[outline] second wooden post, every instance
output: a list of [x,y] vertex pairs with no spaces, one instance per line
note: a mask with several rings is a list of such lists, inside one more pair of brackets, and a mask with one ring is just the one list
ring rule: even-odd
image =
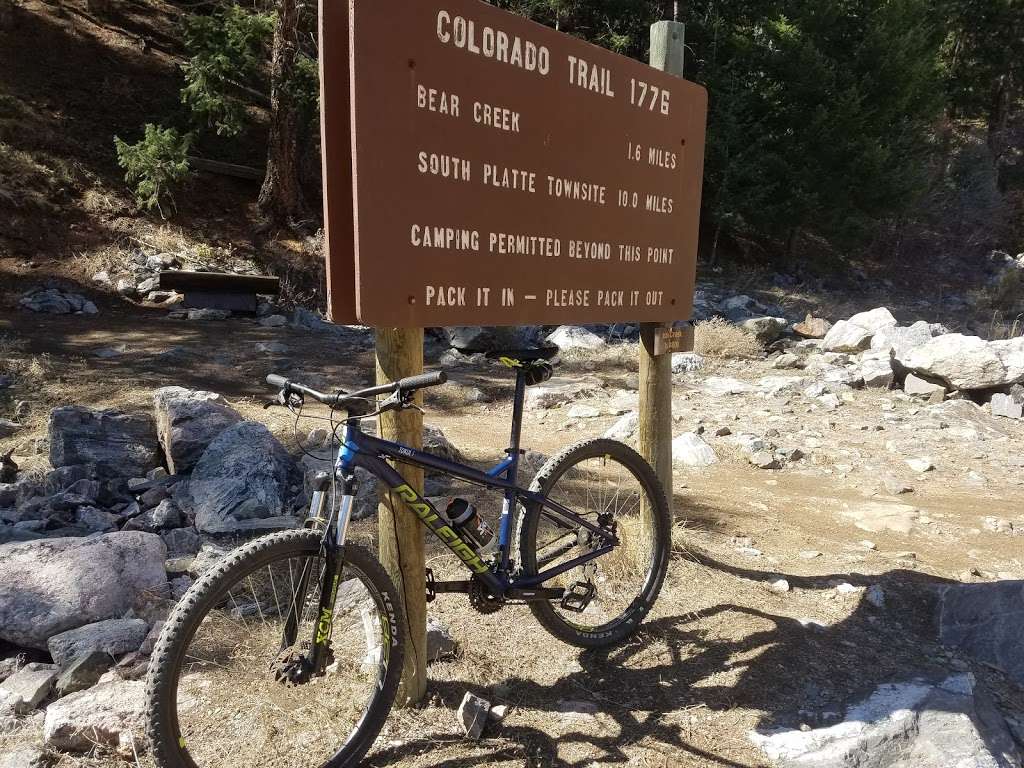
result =
[[[639,406],[638,451],[651,464],[664,488],[671,510],[673,499],[673,487],[671,445],[672,436],[671,369],[671,354],[656,354],[655,337],[663,325],[656,323],[642,323],[641,328],[639,375]],[[684,25],[674,21],[661,21],[651,26],[650,66],[682,78],[685,46]]]

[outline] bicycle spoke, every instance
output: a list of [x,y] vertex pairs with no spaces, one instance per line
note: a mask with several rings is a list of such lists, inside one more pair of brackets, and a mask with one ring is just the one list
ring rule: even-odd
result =
[[[577,625],[597,627],[612,621],[629,609],[642,590],[653,564],[649,542],[653,532],[643,530],[646,492],[631,470],[613,457],[600,456],[583,460],[568,468],[552,484],[548,497],[582,518],[613,527],[620,543],[607,553],[576,566],[551,581],[566,587],[579,582],[592,584],[597,592],[581,615],[558,607],[557,611]],[[533,540],[537,570],[547,569],[594,551],[604,545],[602,539],[574,523],[570,532],[563,529],[567,522],[554,515],[543,515]]]
[[[349,609],[335,613],[332,648],[333,662],[328,673],[291,688],[275,678],[290,654],[299,659],[315,634],[316,615],[309,608],[317,606],[327,568],[325,559],[318,556],[280,560],[247,573],[228,589],[200,625],[185,652],[179,688],[178,720],[184,742],[198,768],[213,768],[229,764],[234,768],[290,768],[297,765],[319,765],[332,756],[360,724],[366,704],[378,691],[377,681],[381,672],[380,613],[357,572],[345,571]],[[290,644],[281,649],[288,621],[296,622]],[[290,600],[283,601],[278,581],[290,588]]]

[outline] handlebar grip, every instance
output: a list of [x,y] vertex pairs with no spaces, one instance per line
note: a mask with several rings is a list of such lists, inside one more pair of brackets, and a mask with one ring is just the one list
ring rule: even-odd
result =
[[286,389],[290,384],[289,380],[282,376],[275,374],[271,374],[266,377],[266,383],[277,389]]
[[428,373],[401,379],[397,384],[399,388],[405,391],[416,390],[436,386],[443,384],[448,380],[447,373],[443,371]]

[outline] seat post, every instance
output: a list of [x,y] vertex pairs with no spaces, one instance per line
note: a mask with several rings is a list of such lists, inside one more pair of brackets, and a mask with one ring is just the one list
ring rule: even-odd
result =
[[518,482],[518,471],[521,437],[521,433],[526,384],[526,375],[524,367],[517,367],[513,408],[510,443],[508,453],[513,462],[510,468],[508,478],[514,482]]

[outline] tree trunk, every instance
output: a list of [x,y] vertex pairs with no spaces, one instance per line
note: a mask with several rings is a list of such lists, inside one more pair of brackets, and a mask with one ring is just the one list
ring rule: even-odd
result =
[[793,227],[789,229],[786,244],[786,260],[791,265],[792,263],[795,247],[798,235],[798,227]]
[[1009,106],[1011,102],[1008,84],[1009,76],[1004,74],[998,77],[993,87],[987,124],[987,143],[991,153],[999,191],[1005,193],[1005,181],[1001,172],[1003,164],[1003,160],[1008,148],[1008,144],[1006,140]]
[[110,12],[112,4],[111,0],[87,0],[87,8],[90,13],[105,14]]
[[0,30],[10,30],[14,28],[16,21],[14,0],[0,0]]
[[720,219],[716,224],[714,233],[709,266],[712,267],[716,266],[718,254],[718,249],[720,237],[722,229],[722,223]]
[[301,107],[291,86],[298,57],[299,6],[297,0],[281,0],[278,5],[278,18],[274,37],[271,67],[271,115],[266,174],[258,201],[259,214],[269,221],[297,225],[312,218],[303,194],[301,182],[301,162],[304,131]]

